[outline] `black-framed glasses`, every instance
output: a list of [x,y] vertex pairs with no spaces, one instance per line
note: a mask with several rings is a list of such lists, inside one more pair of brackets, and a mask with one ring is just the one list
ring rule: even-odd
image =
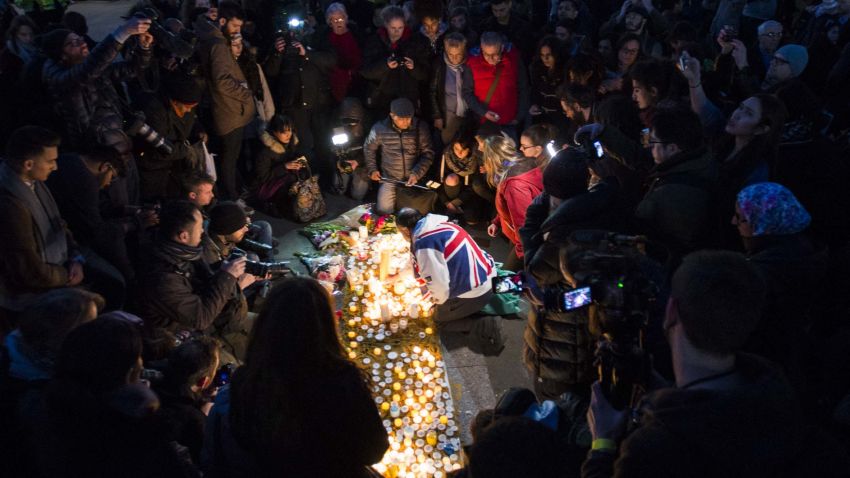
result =
[[781,38],[783,34],[783,32],[779,31],[781,32],[770,32],[764,33],[759,36],[762,36],[767,37],[773,39],[777,38]]
[[778,63],[787,65],[791,63],[786,59],[782,58],[778,56],[773,56],[771,60],[772,61],[774,61]]
[[520,145],[518,149],[523,152],[527,149],[537,147],[536,145]]

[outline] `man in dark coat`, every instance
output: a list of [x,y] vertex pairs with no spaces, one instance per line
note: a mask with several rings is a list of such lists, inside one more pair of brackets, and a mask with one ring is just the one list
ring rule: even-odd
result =
[[675,384],[655,391],[643,398],[636,431],[623,440],[626,421],[635,415],[628,409],[618,411],[611,406],[599,383],[595,383],[588,416],[593,444],[581,471],[584,478],[618,476],[714,477],[723,476],[771,477],[779,475],[831,477],[846,476],[848,465],[846,453],[804,415],[790,386],[774,365],[757,356],[739,352],[759,321],[765,300],[765,284],[758,271],[742,255],[725,251],[702,251],[686,256],[673,278],[671,296],[667,304],[664,328],[672,353]]
[[371,92],[367,100],[367,106],[376,112],[375,117],[381,117],[388,111],[390,102],[395,98],[404,97],[411,101],[415,106],[419,106],[420,87],[418,83],[427,80],[428,68],[417,55],[416,45],[411,41],[412,33],[405,23],[404,13],[400,7],[390,6],[384,9],[381,14],[384,25],[378,32],[367,41],[364,50],[363,66],[360,71],[361,75],[371,82]]
[[[525,223],[520,230],[525,256],[527,272],[532,275],[540,288],[555,287],[572,288],[563,277],[560,267],[559,250],[573,231],[583,229],[613,229],[617,224],[617,189],[613,182],[602,181],[589,190],[588,157],[583,150],[570,149],[562,152],[553,158],[543,173],[544,192],[535,199],[528,210]],[[587,396],[590,382],[594,379],[593,366],[593,354],[595,342],[588,329],[588,315],[586,309],[563,312],[546,311],[542,306],[540,294],[532,291],[533,302],[524,335],[524,361],[535,382],[535,392],[540,399],[556,399],[567,390]]]
[[[327,35],[305,35],[298,30],[290,30],[295,37],[277,37],[272,54],[265,63],[264,72],[269,79],[276,102],[276,111],[286,115],[293,119],[303,147],[310,150],[328,151],[327,122],[332,99],[329,78],[331,70],[337,63],[337,55],[331,47]],[[323,162],[318,172],[323,177],[328,177],[331,170],[330,165]],[[306,18],[296,11],[288,11],[290,18]]]
[[202,131],[193,110],[201,100],[201,93],[195,82],[188,78],[174,77],[165,86],[165,94],[160,97],[151,96],[143,108],[146,123],[169,143],[170,149],[144,141],[142,147],[144,152],[139,159],[141,197],[145,200],[154,200],[179,195],[181,181],[194,167],[198,162],[205,160],[191,144],[193,139],[206,139],[206,133]]
[[[216,272],[211,275],[200,261],[203,254],[202,238],[203,232],[203,217],[197,207],[187,201],[179,201],[168,205],[162,210],[157,240],[151,249],[149,258],[139,276],[138,303],[139,313],[152,335],[162,332],[178,333],[185,331],[216,335],[230,345],[227,335],[246,336],[246,312],[238,285],[240,280],[245,274],[245,257],[224,261]],[[235,355],[240,355],[244,351],[231,348]]]
[[[123,115],[120,105],[121,100],[113,85],[113,81],[120,81],[133,77],[150,62],[153,37],[148,32],[151,20],[133,17],[98,44],[90,54],[84,39],[69,30],[60,29],[46,33],[42,48],[48,58],[43,66],[41,79],[55,107],[55,112],[63,119],[65,126],[64,135],[72,147],[77,147],[93,136],[93,129],[120,129]],[[126,42],[134,35],[139,37],[138,48],[133,50],[133,61],[113,62]]]

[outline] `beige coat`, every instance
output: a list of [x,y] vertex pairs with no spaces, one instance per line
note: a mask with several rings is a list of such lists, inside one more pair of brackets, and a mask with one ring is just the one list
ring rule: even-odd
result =
[[195,30],[201,40],[199,52],[202,65],[204,69],[212,102],[212,112],[214,129],[217,135],[224,135],[251,122],[255,115],[256,109],[253,96],[247,85],[246,79],[232,55],[229,43],[216,25],[200,16],[195,23]]

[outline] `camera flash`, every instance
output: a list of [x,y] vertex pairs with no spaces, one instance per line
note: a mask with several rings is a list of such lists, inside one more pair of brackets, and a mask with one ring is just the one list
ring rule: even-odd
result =
[[332,140],[332,144],[336,146],[347,144],[349,141],[349,137],[343,128],[335,128],[333,132]]

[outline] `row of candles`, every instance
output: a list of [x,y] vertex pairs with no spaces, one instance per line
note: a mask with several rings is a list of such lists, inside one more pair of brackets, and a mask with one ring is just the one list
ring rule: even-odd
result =
[[[370,237],[367,230],[351,232],[356,243],[351,247],[347,271],[351,295],[345,310],[343,333],[349,356],[371,371],[371,380],[376,402],[389,436],[390,447],[383,460],[374,467],[386,477],[444,478],[452,471],[460,468],[460,440],[443,361],[439,357],[439,345],[431,320],[432,304],[425,300],[409,268],[409,245],[400,234],[379,234]],[[395,334],[402,340],[388,341]]]

